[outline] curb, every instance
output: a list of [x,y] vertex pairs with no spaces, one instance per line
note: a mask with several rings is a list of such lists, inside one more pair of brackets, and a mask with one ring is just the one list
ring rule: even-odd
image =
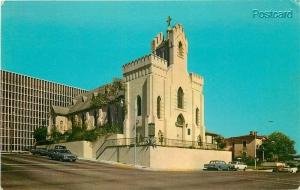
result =
[[261,170],[250,169],[246,169],[246,172],[273,172],[273,169]]

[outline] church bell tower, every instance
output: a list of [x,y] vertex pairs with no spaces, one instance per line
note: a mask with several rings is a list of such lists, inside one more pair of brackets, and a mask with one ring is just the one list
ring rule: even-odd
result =
[[152,53],[168,61],[168,66],[170,66],[174,64],[178,65],[180,67],[185,67],[185,69],[187,65],[188,43],[188,42],[185,35],[183,27],[181,24],[176,24],[176,25],[172,27],[171,24],[171,17],[169,16],[167,20],[168,26],[166,40],[164,37],[162,32],[160,33],[153,39],[151,44],[152,48]]

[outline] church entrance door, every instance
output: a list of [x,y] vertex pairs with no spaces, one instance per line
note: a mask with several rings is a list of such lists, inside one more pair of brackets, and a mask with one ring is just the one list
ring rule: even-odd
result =
[[177,135],[177,140],[181,141],[182,144],[183,138],[183,132],[185,124],[185,120],[182,114],[179,114],[177,118],[177,120],[175,124],[176,125]]
[[183,127],[176,127],[177,129],[177,140],[183,140]]

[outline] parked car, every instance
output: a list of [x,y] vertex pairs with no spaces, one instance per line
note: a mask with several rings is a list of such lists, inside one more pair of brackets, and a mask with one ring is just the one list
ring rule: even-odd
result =
[[295,165],[287,165],[285,166],[277,167],[273,169],[273,172],[284,172],[295,173],[299,170],[298,169]]
[[48,158],[50,159],[54,159],[54,153],[55,149],[49,149],[48,152]]
[[77,160],[77,156],[71,153],[69,150],[65,149],[54,149],[50,151],[48,156],[50,159],[64,161],[71,161],[73,162]]
[[38,151],[36,148],[32,148],[30,151],[32,155],[36,155]]
[[45,148],[33,148],[33,150],[32,148],[30,152],[34,155],[36,155],[47,156],[48,154],[48,150]]
[[228,171],[234,168],[231,168],[231,165],[227,164],[225,161],[219,160],[213,160],[208,164],[204,164],[204,170],[211,170],[224,171]]
[[247,165],[242,162],[238,161],[231,161],[233,162],[229,162],[229,166],[230,165],[232,169],[237,170],[244,170],[244,172],[247,168]]

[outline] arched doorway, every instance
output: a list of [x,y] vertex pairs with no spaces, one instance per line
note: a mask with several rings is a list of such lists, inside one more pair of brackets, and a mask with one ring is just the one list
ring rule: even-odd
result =
[[177,139],[179,140],[183,140],[183,132],[185,124],[185,120],[182,114],[179,114],[178,116],[175,124],[177,132]]

